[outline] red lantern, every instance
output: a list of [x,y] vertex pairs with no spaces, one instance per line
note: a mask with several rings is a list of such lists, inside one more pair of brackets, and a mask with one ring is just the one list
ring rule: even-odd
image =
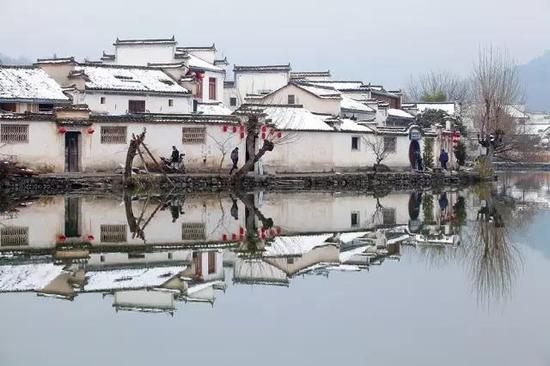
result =
[[240,128],[241,133],[244,133],[245,130],[245,126],[243,125],[241,125]]
[[88,235],[87,238],[88,241],[92,241],[96,238],[92,235]]
[[266,133],[264,132],[262,132],[262,139],[264,139],[265,141],[266,137]]
[[235,241],[237,240],[237,235],[236,234],[232,234],[232,240]]
[[240,227],[239,231],[240,235],[243,235],[244,233],[244,228],[242,227]]
[[237,126],[233,126],[233,133],[236,133],[237,131]]
[[222,237],[222,239],[224,242],[227,241],[228,238],[226,234],[223,234]]
[[267,130],[267,126],[263,125],[265,126],[262,126],[261,130],[264,134]]
[[92,134],[96,131],[91,127],[87,129],[87,133],[91,135]]
[[60,242],[64,242],[66,240],[66,236],[64,235],[60,235],[57,237],[57,241]]
[[228,128],[228,126],[227,125],[223,125],[223,132],[227,132]]
[[243,139],[245,137],[245,133],[243,132],[240,133],[240,138]]
[[282,132],[278,132],[277,135],[278,138],[281,138],[282,136]]
[[63,134],[64,134],[68,131],[67,130],[65,127],[62,127],[58,128],[58,133]]

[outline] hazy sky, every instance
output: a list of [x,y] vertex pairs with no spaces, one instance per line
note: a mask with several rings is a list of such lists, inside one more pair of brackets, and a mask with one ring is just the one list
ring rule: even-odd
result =
[[291,62],[294,70],[330,69],[335,77],[383,83],[390,87],[404,86],[411,75],[433,69],[447,69],[460,73],[468,71],[480,45],[493,44],[505,47],[522,64],[550,49],[550,0],[394,0],[390,1],[352,0],[328,1],[301,0],[255,1],[246,0],[200,1],[140,0],[126,1],[104,0],[85,1],[53,0],[0,0],[0,52],[10,56],[47,57],[53,55],[99,58],[102,50],[111,51],[114,38],[168,37],[174,34],[180,45],[204,45],[214,42],[232,64],[279,63]]

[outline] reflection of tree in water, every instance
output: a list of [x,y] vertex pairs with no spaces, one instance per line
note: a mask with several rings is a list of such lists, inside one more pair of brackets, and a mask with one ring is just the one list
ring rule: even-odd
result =
[[519,228],[517,223],[523,220],[517,220],[522,214],[514,209],[513,201],[506,196],[498,195],[493,185],[483,185],[476,187],[475,192],[482,202],[482,206],[478,211],[472,234],[466,244],[466,258],[469,263],[471,274],[477,293],[478,301],[489,303],[493,300],[498,301],[508,297],[511,293],[522,262],[520,252],[510,239],[510,232]]

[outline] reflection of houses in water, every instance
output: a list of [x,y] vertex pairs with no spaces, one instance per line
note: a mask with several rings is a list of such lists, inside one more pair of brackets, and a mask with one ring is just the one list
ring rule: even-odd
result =
[[[254,204],[261,215],[230,196],[203,195],[175,198],[165,201],[159,199],[121,200],[89,197],[55,197],[38,200],[1,219],[0,234],[0,292],[34,292],[40,295],[71,300],[83,293],[98,293],[111,300],[116,310],[171,313],[182,303],[214,303],[218,292],[225,291],[228,285],[270,285],[289,286],[293,278],[304,275],[326,275],[334,271],[362,271],[383,263],[386,259],[400,259],[402,245],[414,243],[423,230],[437,228],[447,235],[446,227],[451,227],[457,195],[449,194],[446,208],[442,210],[438,195],[399,193],[377,198],[356,194],[312,193],[283,195],[278,192],[254,195]],[[258,233],[256,251],[248,252],[249,231]],[[271,221],[278,230],[269,229],[270,234],[263,237],[262,226]],[[143,239],[136,235],[135,225],[142,229]]]

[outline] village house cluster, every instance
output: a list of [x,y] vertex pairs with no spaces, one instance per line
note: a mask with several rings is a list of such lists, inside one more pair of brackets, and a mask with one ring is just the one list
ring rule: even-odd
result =
[[276,147],[255,164],[256,174],[269,174],[293,172],[331,172],[364,169],[378,162],[373,146],[384,149],[383,164],[395,169],[417,167],[417,158],[428,141],[433,151],[433,166],[438,167],[439,150],[444,149],[450,153],[450,168],[456,164],[453,154],[453,133],[447,120],[426,130],[415,124],[415,115],[427,109],[445,109],[452,118],[461,110],[456,103],[403,103],[401,90],[386,90],[383,86],[354,80],[333,80],[330,71],[298,72],[289,65],[236,65],[230,70],[228,59],[219,57],[215,46],[181,47],[173,37],[165,39],[115,39],[113,52],[104,52],[99,60],[80,62],[72,58],[38,59],[33,66],[0,66],[0,152],[4,159],[15,160],[41,172],[111,172],[119,169],[125,161],[129,139],[147,129],[146,142],[153,156],[169,156],[172,145],[185,154],[184,161],[188,172],[213,172],[228,171],[229,153],[238,146],[240,163],[251,157],[246,155],[247,125],[251,117],[257,119],[262,126],[255,140],[255,151],[259,150],[264,139],[271,139]]

